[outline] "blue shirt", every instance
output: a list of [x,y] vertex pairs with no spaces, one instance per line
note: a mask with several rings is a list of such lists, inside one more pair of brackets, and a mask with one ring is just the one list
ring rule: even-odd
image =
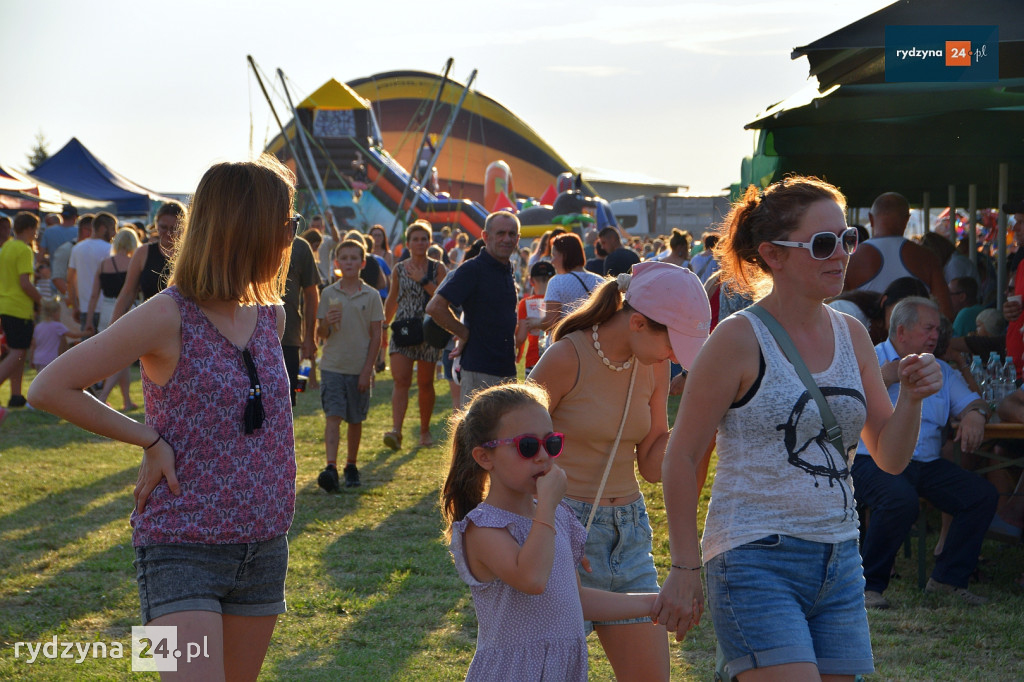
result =
[[[938,460],[943,442],[943,431],[950,418],[959,414],[972,402],[981,398],[969,388],[960,373],[941,360],[937,359],[942,372],[943,387],[936,393],[922,400],[921,422],[919,435],[912,459],[922,463]],[[880,366],[900,358],[889,339],[875,347]],[[887,388],[891,402],[895,405],[900,389],[900,383],[896,382]],[[858,445],[857,455],[870,454],[861,440]]]
[[55,253],[60,246],[77,238],[78,234],[78,228],[75,224],[66,227],[60,224],[56,224],[46,228],[39,240],[40,246],[46,249],[48,256],[52,259]]
[[469,340],[461,356],[463,369],[504,377],[516,377],[515,338],[517,294],[510,264],[497,261],[484,249],[476,257],[465,262],[451,274],[451,278],[436,292],[454,306],[463,306],[464,324],[469,330]]

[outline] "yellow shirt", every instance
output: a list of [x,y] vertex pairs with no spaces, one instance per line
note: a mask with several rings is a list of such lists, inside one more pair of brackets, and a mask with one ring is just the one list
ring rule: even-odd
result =
[[18,239],[11,238],[0,247],[0,314],[28,320],[33,318],[33,302],[21,287],[20,280],[21,274],[33,274],[33,253],[30,246]]

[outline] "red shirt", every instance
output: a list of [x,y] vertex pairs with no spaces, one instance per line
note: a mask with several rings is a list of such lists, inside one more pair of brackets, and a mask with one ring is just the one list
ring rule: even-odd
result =
[[[1021,331],[1024,326],[1024,315],[1020,315],[1016,320],[1009,321],[1006,334],[1006,352],[1008,356],[1013,358],[1017,371],[1017,377],[1021,379],[1024,368],[1024,338],[1022,338]],[[1014,278],[1014,295],[1024,295],[1024,272],[1024,261],[1016,270]]]
[[[526,359],[525,368],[531,368],[536,365],[539,360],[539,335],[532,332],[528,334],[526,342],[518,347],[517,358],[517,362],[522,358],[524,345],[526,350]],[[526,296],[517,303],[517,319],[521,320],[527,318],[526,303],[527,299],[543,299],[543,296],[532,294]]]

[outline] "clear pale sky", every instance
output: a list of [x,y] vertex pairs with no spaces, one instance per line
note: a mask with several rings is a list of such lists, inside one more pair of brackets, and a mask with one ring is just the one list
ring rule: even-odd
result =
[[297,102],[331,78],[345,81],[399,68],[440,72],[449,55],[456,60],[451,75],[462,83],[477,68],[476,89],[502,103],[521,118],[572,164],[644,174],[713,194],[738,179],[741,157],[751,153],[754,136],[742,127],[765,108],[807,86],[807,61],[790,59],[790,52],[891,3],[881,0],[776,0],[592,2],[411,2],[407,0],[357,1],[179,0],[175,2],[88,0],[0,0],[0,40],[4,57],[0,114],[0,163],[22,169],[38,131],[44,133],[51,154],[76,136],[108,165],[135,182],[159,192],[190,192],[211,162],[250,158],[276,133],[276,127],[245,60],[248,53],[271,78],[279,66],[289,78]]

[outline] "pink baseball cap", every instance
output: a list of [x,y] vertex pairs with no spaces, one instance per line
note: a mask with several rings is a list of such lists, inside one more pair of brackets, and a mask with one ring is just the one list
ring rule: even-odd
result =
[[688,368],[709,335],[711,315],[710,304],[700,279],[688,269],[658,261],[646,261],[633,266],[628,283],[623,287],[625,277],[620,275],[619,283],[620,289],[625,289],[625,300],[634,310],[667,327],[672,348],[679,364]]

